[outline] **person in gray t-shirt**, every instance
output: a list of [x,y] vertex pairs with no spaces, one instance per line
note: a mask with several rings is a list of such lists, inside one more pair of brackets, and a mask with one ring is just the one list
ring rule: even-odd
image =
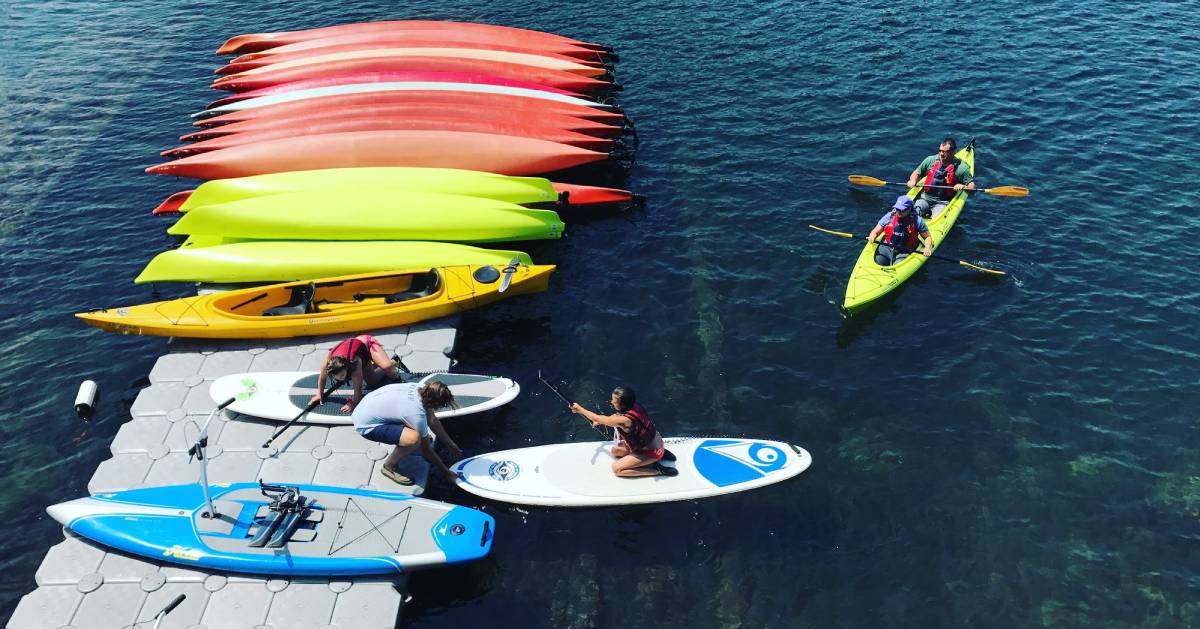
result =
[[402,458],[419,447],[427,460],[442,472],[448,481],[453,484],[457,477],[433,448],[432,435],[449,449],[451,463],[462,458],[462,451],[446,432],[435,413],[439,409],[455,406],[454,396],[448,387],[439,381],[433,381],[423,386],[410,383],[389,384],[369,392],[353,410],[352,417],[355,430],[369,440],[396,446],[383,463],[381,470],[384,476],[402,485],[411,485],[414,481],[396,470],[396,466]]

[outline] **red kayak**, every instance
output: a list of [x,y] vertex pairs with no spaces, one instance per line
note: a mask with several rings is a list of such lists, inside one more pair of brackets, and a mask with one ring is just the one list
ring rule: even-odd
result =
[[366,73],[401,72],[436,72],[487,75],[509,80],[546,86],[580,94],[613,88],[612,83],[563,71],[495,61],[450,57],[428,57],[424,56],[396,57],[385,56],[307,64],[276,70],[265,68],[246,74],[229,75],[216,80],[210,85],[214,89],[241,92],[294,82],[333,76],[345,76]]
[[547,111],[534,114],[486,106],[459,104],[452,107],[438,103],[396,103],[383,105],[316,110],[308,114],[251,119],[199,131],[181,136],[180,141],[201,141],[233,134],[315,126],[348,120],[388,120],[397,122],[409,119],[426,119],[442,117],[516,125],[532,123],[541,126],[599,137],[611,137],[621,133],[621,127]]
[[602,69],[605,62],[601,59],[584,59],[535,49],[509,45],[493,45],[481,43],[425,40],[394,39],[329,44],[288,51],[283,47],[260,53],[252,53],[238,57],[222,67],[216,69],[213,73],[223,75],[236,73],[278,63],[348,52],[402,48],[454,48],[472,50],[489,50],[536,55],[558,60],[577,63]]
[[282,138],[351,132],[419,130],[434,131],[459,131],[533,138],[606,152],[614,146],[611,140],[542,125],[534,121],[526,123],[509,123],[444,114],[422,118],[407,116],[385,117],[343,117],[265,130],[237,133],[163,151],[162,156],[179,157]]
[[[568,206],[600,205],[630,202],[633,198],[632,193],[625,190],[573,184],[565,184],[550,182]],[[156,215],[177,213],[195,190],[186,190],[172,194],[151,212]]]
[[420,33],[426,38],[435,38],[437,34],[451,34],[458,38],[485,43],[513,44],[534,47],[592,50],[604,52],[609,50],[604,46],[548,33],[517,28],[475,23],[440,21],[386,21],[346,24],[303,30],[239,35],[229,39],[217,50],[217,54],[235,54],[260,51],[291,44],[329,37]]
[[412,30],[405,32],[401,31],[366,33],[353,33],[322,37],[271,48],[258,52],[250,52],[235,58],[235,62],[254,60],[276,54],[290,54],[347,45],[396,46],[416,45],[415,42],[428,42],[440,45],[460,47],[466,45],[486,47],[490,49],[543,54],[556,54],[586,62],[616,61],[616,55],[606,51],[570,45],[516,42],[479,33],[447,30]]
[[352,74],[334,75],[297,81],[234,94],[214,101],[206,107],[210,109],[231,103],[252,98],[308,89],[345,85],[388,82],[443,82],[493,85],[538,90],[567,96],[580,97],[577,93],[537,84],[497,77],[493,75],[426,71],[409,71],[393,72],[361,72]]
[[204,179],[232,178],[279,172],[337,168],[389,166],[436,167],[475,170],[508,175],[538,175],[607,159],[609,154],[538,139],[470,132],[469,131],[375,131],[338,133],[285,138],[243,145],[187,157],[147,168],[146,172]]
[[512,95],[449,91],[388,91],[324,96],[229,112],[216,116],[194,121],[193,126],[211,128],[244,121],[306,116],[323,116],[330,112],[367,111],[403,104],[437,105],[447,109],[463,107],[481,107],[512,112],[530,116],[539,116],[551,113],[620,125],[625,118],[622,113],[567,103],[561,103]]

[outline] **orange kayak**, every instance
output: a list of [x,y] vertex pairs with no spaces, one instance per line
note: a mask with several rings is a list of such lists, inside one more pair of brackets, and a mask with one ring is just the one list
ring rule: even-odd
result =
[[582,59],[573,56],[518,46],[469,42],[428,40],[397,38],[390,38],[344,43],[328,43],[319,46],[309,45],[327,41],[323,40],[298,44],[307,47],[288,51],[289,46],[258,53],[250,53],[236,58],[226,65],[214,70],[215,74],[226,75],[278,63],[298,60],[339,53],[396,48],[440,48],[447,47],[471,50],[483,50],[518,53],[536,55],[561,61],[568,61],[599,68],[604,68],[604,62],[600,59]]
[[622,127],[563,114],[541,111],[532,116],[526,112],[472,104],[455,104],[452,108],[441,103],[389,103],[373,106],[315,109],[310,112],[298,112],[294,115],[287,115],[250,119],[205,129],[181,136],[180,141],[199,141],[244,132],[256,132],[323,124],[329,121],[339,121],[351,119],[425,119],[443,117],[451,117],[504,124],[521,124],[533,120],[537,125],[600,137],[610,137],[620,134]]
[[242,92],[276,86],[282,84],[328,77],[368,73],[399,72],[440,72],[482,75],[559,89],[580,94],[610,89],[614,86],[607,81],[562,71],[488,60],[447,57],[410,56],[406,57],[384,57],[349,59],[300,65],[276,70],[269,66],[245,73],[224,76],[212,83],[212,89]]
[[329,112],[374,111],[378,108],[396,105],[417,103],[451,109],[467,106],[509,111],[525,116],[536,117],[552,113],[617,124],[623,123],[625,116],[620,112],[578,105],[503,94],[492,94],[479,92],[415,90],[411,91],[388,91],[331,95],[227,112],[218,116],[197,120],[192,125],[200,127],[211,127],[250,120],[261,120],[286,117],[313,116]]
[[345,33],[338,35],[329,35],[254,52],[246,52],[233,61],[246,61],[268,57],[275,54],[289,54],[342,46],[416,46],[435,42],[438,46],[452,44],[458,47],[475,46],[499,50],[509,50],[542,54],[555,54],[587,62],[600,63],[617,61],[617,56],[610,51],[573,45],[552,44],[526,41],[516,42],[502,37],[497,38],[492,33],[462,30],[419,30],[411,29],[374,32]]
[[420,130],[435,131],[461,131],[533,138],[606,152],[613,147],[613,140],[583,134],[534,123],[518,124],[449,115],[418,117],[405,115],[385,117],[379,116],[353,117],[307,121],[301,125],[292,125],[263,130],[235,133],[163,151],[161,155],[169,157],[179,157],[275,139],[348,132]]
[[471,132],[419,130],[415,131],[372,131],[337,133],[284,138],[237,146],[187,157],[147,168],[146,172],[204,179],[234,178],[278,172],[355,167],[400,166],[467,169],[509,175],[538,175],[607,159],[609,154],[539,139]]
[[367,36],[383,34],[419,33],[426,38],[439,38],[448,34],[460,39],[485,43],[513,44],[547,49],[609,51],[604,46],[548,33],[518,28],[475,23],[444,21],[413,21],[385,21],[345,24],[297,31],[245,34],[230,38],[217,50],[217,54],[237,54],[260,51],[295,43],[336,36]]
[[217,74],[251,74],[303,65],[324,64],[340,61],[360,59],[417,57],[468,59],[508,63],[529,67],[557,70],[583,76],[598,77],[606,74],[607,70],[603,67],[584,64],[569,58],[555,58],[542,55],[481,48],[456,48],[443,46],[439,47],[410,47],[374,48],[329,52],[290,59],[276,60],[251,68],[235,68],[225,67],[225,71]]

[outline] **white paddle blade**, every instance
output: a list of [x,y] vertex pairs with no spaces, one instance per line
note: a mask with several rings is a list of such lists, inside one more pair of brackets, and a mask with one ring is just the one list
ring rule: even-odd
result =
[[498,292],[503,294],[510,287],[511,283],[512,277],[520,263],[520,258],[515,257],[510,262],[502,271],[502,280]]

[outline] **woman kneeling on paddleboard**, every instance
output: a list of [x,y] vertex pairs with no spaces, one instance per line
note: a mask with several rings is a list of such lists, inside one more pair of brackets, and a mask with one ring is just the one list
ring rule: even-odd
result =
[[660,464],[666,453],[662,438],[643,407],[637,403],[634,391],[628,387],[620,386],[613,390],[611,404],[617,412],[606,416],[591,411],[576,403],[571,404],[571,411],[580,414],[594,424],[616,427],[621,442],[614,446],[611,452],[615,460],[612,465],[613,473],[620,477],[673,476],[678,474],[678,470]]
[[329,352],[319,372],[316,395],[311,398],[310,404],[320,404],[324,402],[322,396],[328,378],[333,378],[337,381],[353,381],[353,396],[340,410],[344,413],[350,413],[362,399],[363,382],[374,388],[387,381],[394,382],[400,380],[399,370],[378,341],[369,334],[362,334],[342,341]]

